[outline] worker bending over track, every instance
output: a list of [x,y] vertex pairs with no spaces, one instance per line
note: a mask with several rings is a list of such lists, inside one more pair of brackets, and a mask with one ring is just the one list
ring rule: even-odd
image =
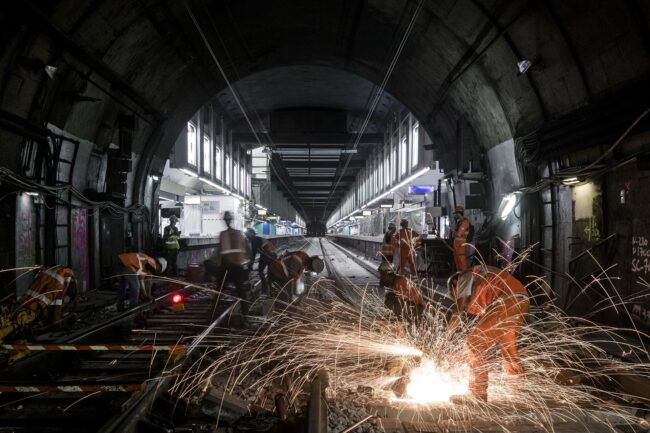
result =
[[269,272],[271,280],[271,284],[275,283],[280,289],[279,298],[289,302],[292,300],[292,292],[294,291],[298,294],[302,293],[303,288],[302,276],[305,269],[317,273],[323,272],[324,266],[324,262],[317,256],[310,256],[303,251],[297,251],[293,252],[288,252],[278,258],[270,265]]
[[380,284],[387,288],[385,302],[385,306],[394,313],[397,318],[401,320],[405,319],[411,322],[417,322],[423,311],[425,306],[425,302],[422,296],[420,289],[408,279],[401,275],[396,275],[391,265],[384,261],[379,267],[380,275]]
[[118,267],[116,275],[120,277],[120,284],[118,296],[118,311],[123,311],[125,308],[124,302],[128,291],[129,295],[130,308],[133,308],[139,304],[140,296],[148,300],[152,300],[150,282],[146,279],[152,274],[156,274],[160,275],[164,273],[167,265],[166,259],[162,257],[155,259],[143,253],[126,253],[118,255]]
[[[494,345],[498,344],[502,357],[504,369],[509,376],[509,383],[525,372],[516,345],[517,337],[529,307],[529,297],[526,289],[521,282],[506,271],[495,267],[482,265],[454,274],[448,281],[449,294],[456,302],[456,308],[451,318],[448,331],[451,336],[460,323],[463,312],[479,317],[478,321],[469,334],[465,343],[470,371],[469,389],[476,400],[487,401],[488,396],[488,376],[487,361],[488,353]],[[466,401],[466,396],[452,396],[452,402],[459,403]]]
[[258,271],[262,287],[262,292],[268,296],[270,293],[266,271],[269,266],[277,257],[276,249],[272,242],[257,235],[253,228],[246,229],[246,236],[251,244],[251,253],[248,268],[249,274],[252,269],[256,257],[259,252],[260,256],[258,266]]

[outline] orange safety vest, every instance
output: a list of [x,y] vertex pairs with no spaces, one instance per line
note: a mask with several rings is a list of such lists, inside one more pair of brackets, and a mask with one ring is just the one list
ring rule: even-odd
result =
[[393,236],[387,233],[384,237],[383,241],[381,245],[380,254],[385,257],[390,257],[394,256],[395,250],[395,241]]
[[18,307],[27,308],[36,311],[39,306],[47,312],[50,307],[54,307],[54,311],[49,317],[55,324],[60,319],[61,309],[63,305],[63,301],[70,285],[74,280],[74,273],[72,269],[61,266],[53,266],[55,267],[41,269],[34,279],[29,288],[21,297],[18,302]]
[[466,241],[468,232],[470,227],[470,223],[467,218],[463,217],[457,223],[453,235],[454,241],[462,241],[464,244]]
[[411,228],[407,228],[405,229],[401,229],[394,235],[397,242],[400,247],[400,249],[405,248],[411,250],[420,247],[421,243],[421,239],[419,234]]
[[394,280],[392,290],[400,296],[409,301],[417,305],[421,305],[424,304],[424,300],[422,296],[419,288],[415,285],[408,279],[402,276],[397,275]]
[[146,270],[147,265],[155,270],[157,266],[156,260],[149,256],[143,253],[124,253],[118,255],[118,258],[127,269],[136,274],[140,276],[148,275],[150,272]]
[[475,284],[471,299],[467,307],[467,312],[473,315],[480,315],[486,312],[487,307],[500,298],[506,298],[515,297],[528,298],[528,293],[524,285],[507,271],[491,266],[474,266],[471,271],[473,274]]
[[270,272],[274,279],[285,283],[291,280],[298,281],[302,275],[309,257],[305,252],[301,251],[288,253],[274,261],[270,266]]

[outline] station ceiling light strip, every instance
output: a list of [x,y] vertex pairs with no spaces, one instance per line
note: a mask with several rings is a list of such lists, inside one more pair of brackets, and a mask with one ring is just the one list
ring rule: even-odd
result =
[[[402,187],[405,186],[412,181],[425,174],[432,169],[428,167],[420,170],[402,181],[388,190],[381,194],[343,218],[340,219],[344,220],[365,209],[369,206],[373,204]],[[336,223],[329,226],[328,228],[333,227]]]

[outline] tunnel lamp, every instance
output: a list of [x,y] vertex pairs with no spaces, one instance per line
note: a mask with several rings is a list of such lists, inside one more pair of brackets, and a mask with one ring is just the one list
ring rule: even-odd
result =
[[29,191],[25,193],[29,196],[34,196],[36,197],[40,195],[40,193],[31,191]]
[[503,198],[500,207],[501,211],[499,212],[501,220],[506,220],[508,216],[512,213],[517,203],[517,196],[515,193],[511,193]]
[[563,179],[562,182],[565,185],[572,185],[576,184],[580,182],[578,178],[576,177],[571,177],[569,178]]
[[195,173],[187,169],[183,168],[179,169],[184,173],[192,177],[199,177],[198,174]]
[[44,68],[45,72],[50,79],[54,79],[55,76],[57,72],[58,68],[55,66],[50,65],[46,65]]
[[524,74],[533,66],[533,62],[530,60],[525,59],[517,62],[517,66],[519,74]]

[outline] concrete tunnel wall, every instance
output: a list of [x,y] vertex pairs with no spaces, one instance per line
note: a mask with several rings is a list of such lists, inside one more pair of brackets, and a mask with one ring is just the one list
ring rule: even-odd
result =
[[[648,5],[631,2],[594,2],[485,3],[469,1],[424,3],[386,89],[419,118],[434,142],[436,153],[444,168],[456,168],[460,130],[462,142],[475,142],[477,151],[500,148],[582,108],[598,104],[631,83],[645,80],[649,71],[647,25]],[[88,187],[106,170],[99,162],[111,143],[118,143],[118,116],[135,113],[137,125],[133,133],[134,167],[128,179],[128,204],[155,205],[155,188],[146,182],[149,174],[160,174],[179,131],[197,109],[226,86],[199,37],[182,2],[158,3],[147,7],[125,0],[82,5],[69,1],[48,2],[45,6],[22,1],[3,5],[4,49],[0,57],[0,109],[27,121],[18,128],[0,129],[4,166],[20,173],[24,132],[50,124],[92,146],[77,157],[75,177],[85,177]],[[324,65],[355,74],[381,84],[387,65],[418,3],[375,0],[364,3],[324,2],[306,8],[299,2],[238,3],[229,5],[228,13],[220,13],[218,3],[189,2],[219,58],[228,60],[225,71],[233,82],[258,71],[289,65]],[[96,230],[118,232],[133,230],[138,244],[143,245],[149,229],[145,221],[123,218]],[[15,204],[2,203],[9,239],[15,239]],[[494,176],[495,197],[508,191],[514,181]],[[522,58],[539,60],[527,74],[517,74],[516,62]],[[100,256],[99,268],[124,245],[116,240]],[[8,245],[2,253],[4,266],[16,264],[15,245]],[[59,68],[51,80],[44,72],[44,64]],[[497,169],[491,156],[492,173],[514,172],[515,168]],[[463,166],[471,153],[465,151],[461,162]],[[535,180],[522,175],[524,184]],[[602,145],[606,140],[584,144]],[[253,6],[258,14],[247,13]]]

